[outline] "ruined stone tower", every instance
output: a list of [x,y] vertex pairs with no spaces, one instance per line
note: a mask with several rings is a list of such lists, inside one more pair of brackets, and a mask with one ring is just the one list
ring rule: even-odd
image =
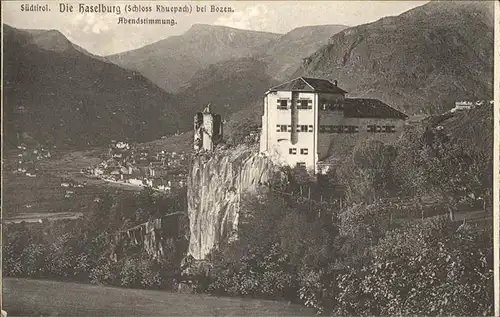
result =
[[220,115],[215,114],[211,112],[210,105],[209,103],[202,112],[198,112],[194,117],[194,147],[195,151],[205,150],[206,151],[213,151],[214,147],[222,140],[223,134],[223,124]]

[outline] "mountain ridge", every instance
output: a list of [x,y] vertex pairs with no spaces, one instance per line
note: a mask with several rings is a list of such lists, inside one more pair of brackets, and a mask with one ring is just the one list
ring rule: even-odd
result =
[[[491,99],[493,66],[493,15],[488,4],[432,2],[394,17],[385,17],[374,22],[348,28],[342,25],[327,25],[299,27],[283,35],[263,32],[232,31],[238,29],[200,24],[193,25],[191,34],[202,28],[211,34],[211,38],[200,45],[196,37],[173,36],[159,42],[170,40],[179,45],[186,44],[183,50],[192,52],[180,59],[168,54],[173,48],[163,49],[152,44],[143,47],[138,60],[156,71],[161,81],[166,81],[180,70],[184,77],[178,80],[175,94],[165,93],[162,88],[136,70],[126,70],[105,59],[101,60],[71,42],[58,31],[18,30],[16,38],[7,38],[5,49],[7,65],[7,117],[21,117],[25,121],[14,119],[18,126],[14,127],[6,120],[7,131],[19,130],[24,125],[30,127],[30,133],[55,138],[64,138],[64,133],[101,139],[110,131],[108,139],[124,136],[146,140],[179,131],[186,131],[192,128],[192,116],[210,102],[214,110],[230,120],[249,115],[251,120],[259,120],[260,101],[268,88],[290,79],[302,76],[325,78],[339,81],[339,86],[349,92],[348,97],[363,97],[379,99],[408,114],[436,114],[448,110],[457,99]],[[46,105],[55,105],[67,122],[55,122],[35,106],[38,101]],[[67,119],[77,114],[76,110],[83,101],[92,104],[89,116],[76,115],[89,126]],[[104,124],[95,124],[97,115],[113,121],[114,113],[124,112],[116,122],[124,126],[107,129]],[[26,102],[33,113],[28,116],[19,113],[17,106]],[[35,80],[29,79],[27,66],[35,67]],[[59,132],[55,134],[43,129],[44,121],[51,122],[50,128]],[[41,95],[36,101],[24,91],[35,91]],[[114,105],[100,110],[97,104],[110,101]],[[76,132],[67,127],[72,121],[81,129]],[[79,96],[75,98],[69,93],[75,86]],[[206,54],[202,53],[222,43],[224,45]],[[21,80],[21,89],[16,89],[14,79]],[[33,56],[44,62],[40,65],[30,60]],[[68,60],[77,61],[73,70],[68,64]],[[19,66],[24,77],[19,78],[19,71],[14,68]],[[206,55],[201,62],[196,56]],[[63,89],[59,93],[55,82]],[[141,131],[134,134],[125,130]],[[149,48],[154,55],[146,54]],[[96,95],[100,100],[93,102]],[[222,50],[225,55],[217,54]]]
[[[106,58],[122,67],[138,71],[150,79],[159,86],[170,92],[178,92],[197,72],[210,65],[228,60],[253,57],[262,59],[269,65],[266,71],[270,77],[285,78],[290,74],[301,64],[302,58],[309,55],[322,45],[327,43],[329,37],[347,26],[339,25],[323,25],[299,27],[284,34],[247,30],[218,25],[195,24],[183,34],[169,37],[133,50],[107,56]],[[283,46],[295,44],[287,50]],[[301,34],[308,31],[308,37]],[[273,54],[277,56],[268,56]]]
[[199,70],[211,64],[225,60],[252,56],[263,46],[280,35],[278,34],[264,32],[243,30],[221,26],[212,26],[200,24],[196,24],[183,34],[170,37],[134,50],[108,56],[105,58],[120,66],[140,72],[166,91],[175,92],[184,84]]
[[67,44],[61,37],[60,33],[48,31],[37,32],[35,42],[30,32],[4,25],[4,92],[3,96],[5,141],[9,145],[16,145],[19,136],[34,138],[42,142],[59,146],[80,147],[105,144],[113,139],[150,140],[175,131],[188,128],[182,119],[183,114],[182,110],[173,108],[172,97],[138,73],[122,69],[116,65],[92,57]]
[[357,97],[379,98],[399,109],[413,113],[437,113],[449,109],[456,99],[491,99],[492,93],[493,57],[493,29],[491,19],[491,3],[463,3],[431,2],[420,7],[415,8],[395,17],[386,17],[374,22],[346,29],[332,36],[327,44],[306,59],[304,64],[291,76],[308,76],[339,80],[339,85]]

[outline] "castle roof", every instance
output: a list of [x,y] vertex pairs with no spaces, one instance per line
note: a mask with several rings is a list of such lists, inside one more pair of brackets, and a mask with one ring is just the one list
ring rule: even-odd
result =
[[304,77],[297,78],[269,89],[269,92],[282,91],[294,91],[305,92],[328,93],[337,93],[346,94],[347,92],[337,86],[336,81],[333,83],[327,80],[323,79],[312,78]]
[[408,116],[392,107],[377,99],[359,98],[344,98],[331,103],[318,105],[321,110],[343,110],[345,117],[360,118],[388,118],[407,119]]

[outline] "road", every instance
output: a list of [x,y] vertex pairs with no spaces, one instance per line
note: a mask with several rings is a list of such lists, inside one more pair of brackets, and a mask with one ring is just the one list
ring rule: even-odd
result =
[[83,217],[83,213],[73,212],[63,212],[59,213],[21,213],[16,215],[12,217],[8,217],[2,218],[2,223],[6,224],[19,223],[25,222],[28,223],[33,223],[37,222],[40,223],[44,220],[54,221],[56,220],[71,219],[77,219]]
[[27,279],[9,278],[3,278],[3,309],[11,316],[24,316],[28,315],[45,316],[309,316],[313,315],[313,311],[297,305],[290,305],[286,302],[280,302],[250,299],[215,297],[205,295],[181,294],[162,291],[142,290],[108,287],[74,283]]

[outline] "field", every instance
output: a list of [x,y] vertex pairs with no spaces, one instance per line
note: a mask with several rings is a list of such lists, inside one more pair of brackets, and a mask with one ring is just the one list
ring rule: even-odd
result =
[[28,315],[45,316],[299,316],[314,315],[311,310],[284,302],[248,299],[215,297],[203,295],[180,294],[161,291],[157,291],[117,288],[71,283],[40,280],[5,278],[3,282],[3,309],[11,316],[24,316]]
[[72,214],[86,212],[91,206],[96,198],[108,188],[112,190],[139,190],[138,188],[107,183],[99,179],[90,179],[81,174],[80,170],[96,164],[100,162],[99,151],[73,151],[56,153],[50,158],[45,158],[36,162],[36,177],[30,177],[22,173],[15,173],[16,167],[16,153],[9,153],[5,158],[5,165],[3,173],[4,198],[3,203],[3,218],[22,218],[29,214],[67,213]]

